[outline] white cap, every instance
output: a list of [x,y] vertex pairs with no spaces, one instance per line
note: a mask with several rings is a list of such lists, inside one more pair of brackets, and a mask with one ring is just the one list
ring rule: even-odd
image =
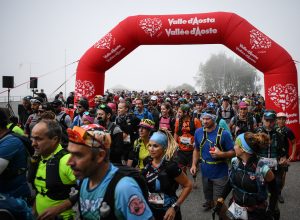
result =
[[150,100],[155,101],[158,99],[157,96],[153,95],[153,97],[152,95]]

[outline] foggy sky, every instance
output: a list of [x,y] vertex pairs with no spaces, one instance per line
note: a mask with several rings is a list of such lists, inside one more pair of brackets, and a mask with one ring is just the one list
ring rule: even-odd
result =
[[[220,0],[209,0],[205,1],[197,0],[168,0],[160,1],[138,0],[96,0],[92,1],[86,0],[46,0],[42,1],[34,0],[0,0],[0,26],[1,30],[0,39],[0,93],[5,90],[2,86],[2,75],[11,75],[15,76],[15,85],[28,81],[30,76],[42,76],[38,81],[39,89],[43,88],[49,96],[64,82],[66,70],[66,78],[69,79],[66,89],[67,93],[74,90],[75,82],[75,76],[71,77],[76,71],[77,63],[64,68],[65,63],[69,64],[77,60],[96,42],[126,17],[134,15],[155,14],[179,14],[212,12],[219,11],[234,12],[244,18],[261,31],[288,51],[294,60],[300,61],[300,48],[299,44],[300,34],[299,26],[300,16],[299,10],[300,2],[296,0],[268,0],[262,1],[258,0],[246,1]],[[143,90],[150,90],[165,89],[168,85],[175,86],[185,83],[195,86],[193,77],[197,74],[200,63],[204,63],[213,54],[224,52],[229,56],[239,57],[222,45],[180,45],[176,46],[140,46],[113,67],[106,72],[105,88],[110,88],[120,83],[130,89]],[[23,96],[31,93],[26,84],[16,89],[12,89],[11,95]],[[64,85],[58,91],[66,92]],[[0,96],[5,96],[8,94],[3,92]],[[299,71],[299,63],[296,67]]]

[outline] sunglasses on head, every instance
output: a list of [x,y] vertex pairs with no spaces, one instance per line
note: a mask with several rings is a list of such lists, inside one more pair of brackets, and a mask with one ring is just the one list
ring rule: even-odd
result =
[[103,104],[102,103],[99,107],[99,109],[103,109],[107,108],[107,105]]

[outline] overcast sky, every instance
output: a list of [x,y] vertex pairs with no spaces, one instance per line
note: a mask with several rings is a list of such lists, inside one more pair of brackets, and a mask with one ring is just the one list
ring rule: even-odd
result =
[[[300,30],[299,26],[300,16],[300,0],[253,0],[249,1],[235,0],[164,0],[160,1],[140,0],[48,0],[0,0],[0,77],[0,93],[4,91],[2,87],[2,75],[13,75],[15,79],[15,86],[28,81],[30,76],[42,76],[38,82],[39,89],[43,88],[47,94],[52,94],[65,80],[65,57],[67,64],[78,60],[84,53],[88,49],[121,21],[127,17],[133,15],[205,13],[210,12],[223,11],[236,13],[247,20],[253,25],[288,51],[294,60],[300,61]],[[239,57],[222,45],[181,45],[179,46],[140,46],[130,54],[106,72],[105,88],[110,88],[120,83],[130,89],[141,90],[150,90],[165,89],[168,85],[175,86],[185,83],[195,86],[193,77],[198,72],[199,64],[204,62],[213,54],[224,52],[229,56]],[[67,93],[74,90],[75,80],[76,64],[66,67],[66,78],[69,79],[66,89]],[[23,96],[30,93],[29,85],[24,85],[12,90],[11,95],[18,95]],[[64,92],[66,87],[62,86],[59,90]],[[8,94],[3,92],[0,96],[4,96]],[[297,64],[298,72],[300,64]]]

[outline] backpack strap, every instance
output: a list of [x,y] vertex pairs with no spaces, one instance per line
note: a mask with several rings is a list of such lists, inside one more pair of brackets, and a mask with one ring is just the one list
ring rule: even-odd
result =
[[200,144],[200,159],[202,159],[202,149],[207,139],[207,133],[206,129],[203,129],[203,137]]
[[15,123],[13,123],[7,128],[11,131],[13,131],[14,127],[18,124]]
[[[110,211],[108,215],[106,216],[101,216],[101,218],[102,220],[104,219],[111,220],[116,219],[115,212],[115,190],[116,186],[120,180],[125,176],[118,170],[113,177],[108,185],[103,199],[101,203],[100,208],[102,207],[103,202],[106,202],[109,207],[110,207]],[[101,213],[99,214],[101,215]]]
[[66,130],[68,127],[65,122],[65,119],[67,115],[67,113],[64,113],[61,117],[59,121],[59,123],[65,127]]
[[220,127],[219,126],[217,135],[216,140],[216,145],[222,152],[223,150],[223,149],[221,145],[221,137],[224,130],[224,129]]
[[196,130],[195,127],[195,118],[194,117],[190,117],[190,134],[194,136],[195,130]]

